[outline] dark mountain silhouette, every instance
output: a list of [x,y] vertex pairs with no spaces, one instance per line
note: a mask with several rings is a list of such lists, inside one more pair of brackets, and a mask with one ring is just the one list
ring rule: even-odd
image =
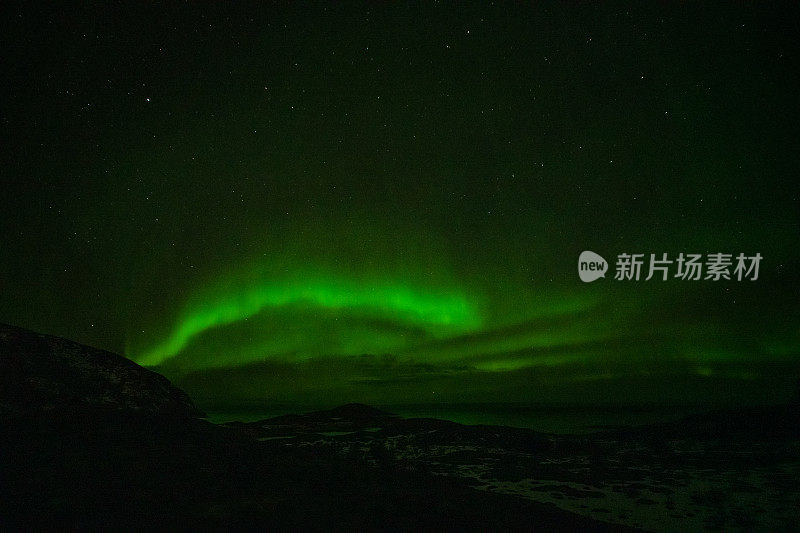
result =
[[[558,509],[555,505],[475,489],[461,479],[439,475],[397,459],[383,440],[373,440],[365,454],[355,447],[343,454],[336,437],[325,437],[319,428],[338,427],[340,433],[380,434],[382,425],[396,423],[398,417],[367,406],[353,404],[318,413],[281,418],[271,424],[293,432],[302,428],[313,440],[308,442],[263,438],[247,425],[217,426],[197,417],[201,414],[184,393],[163,378],[115,354],[7,325],[0,330],[0,530],[409,530],[579,530],[602,531],[621,527]],[[412,421],[403,430],[421,429],[427,434],[467,427],[442,421]]]
[[145,369],[125,358],[113,353],[88,347],[62,338],[38,334],[16,327],[0,324],[0,410],[12,411],[59,410],[81,406],[112,410],[125,410],[175,416],[204,416],[184,392],[173,386],[164,376]]
[[672,422],[605,432],[610,435],[623,436],[663,441],[672,439],[723,440],[743,442],[757,440],[777,440],[800,439],[800,404],[791,404],[784,405],[753,406],[734,409],[719,409],[687,416],[680,420]]
[[642,529],[696,530],[700,529],[783,530],[796,528],[800,438],[797,405],[708,412],[670,423],[579,435],[553,435],[522,428],[463,424],[428,418],[405,418],[363,404],[350,404],[322,411],[276,417],[250,423],[210,424],[186,395],[166,379],[115,354],[10,326],[0,328],[0,530],[457,530],[462,531],[513,530],[584,531]]
[[352,403],[331,409],[303,414],[292,414],[280,416],[254,423],[241,423],[237,422],[226,424],[230,426],[251,427],[262,425],[288,427],[293,427],[300,431],[310,430],[317,431],[345,431],[358,429],[374,424],[384,424],[398,416],[364,404]]
[[233,422],[224,425],[237,428],[255,437],[264,439],[289,435],[304,436],[308,439],[320,434],[333,433],[371,435],[379,437],[413,439],[417,444],[427,447],[435,445],[447,446],[460,445],[485,446],[536,452],[552,449],[552,441],[545,435],[529,429],[482,425],[465,425],[449,421],[430,418],[404,418],[370,406],[354,403],[327,410],[295,415],[286,415],[249,423]]

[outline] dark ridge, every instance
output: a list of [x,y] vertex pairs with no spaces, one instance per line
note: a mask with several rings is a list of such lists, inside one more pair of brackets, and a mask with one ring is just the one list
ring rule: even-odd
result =
[[396,415],[368,405],[357,403],[350,403],[327,410],[314,413],[316,417],[334,419],[338,418],[353,421],[358,421],[367,422],[371,420],[384,420],[388,418],[396,417]]
[[[369,456],[339,453],[337,441],[314,435],[310,445],[285,446],[283,440],[260,441],[244,428],[218,426],[192,416],[200,414],[186,395],[162,377],[115,354],[10,326],[0,327],[0,531],[105,531],[306,530],[409,531],[525,529],[603,531],[624,529],[543,504],[473,489],[462,481],[423,470],[411,470],[389,455],[381,440],[372,443]],[[294,417],[309,425],[358,428],[381,420],[390,425],[399,417],[365,405],[354,404]],[[458,424],[421,420],[410,424],[445,428]],[[383,432],[365,432],[382,439]]]
[[780,440],[800,438],[800,404],[788,404],[784,405],[758,406],[733,409],[719,409],[687,416],[677,421],[636,427],[631,427],[601,432],[596,435],[610,435],[621,438],[647,438],[659,440],[678,439],[715,440],[721,439],[741,441],[752,440]]
[[0,414],[85,408],[130,411],[160,415],[199,417],[205,416],[184,392],[172,385],[168,379],[112,352],[93,348],[58,337],[40,334],[10,325],[0,324]]
[[262,428],[293,428],[297,431],[303,432],[334,431],[353,431],[373,426],[384,426],[393,421],[398,419],[397,415],[361,403],[352,403],[325,410],[300,414],[288,414],[252,422],[229,422],[224,425],[244,429],[255,435],[262,434]]

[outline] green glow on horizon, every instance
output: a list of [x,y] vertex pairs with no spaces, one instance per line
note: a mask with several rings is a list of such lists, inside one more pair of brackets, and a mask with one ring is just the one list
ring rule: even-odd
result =
[[268,308],[278,308],[294,304],[330,310],[344,310],[387,319],[421,328],[433,335],[470,331],[480,326],[482,322],[474,306],[462,294],[429,292],[401,284],[383,284],[355,283],[346,281],[314,280],[315,281],[265,284],[225,293],[217,297],[206,300],[186,311],[166,339],[141,353],[128,353],[130,357],[143,366],[156,366],[178,354],[197,336],[210,329],[231,324],[249,318]]
[[575,353],[561,354],[530,357],[518,357],[513,359],[501,358],[478,362],[473,365],[475,369],[487,372],[503,372],[517,370],[524,368],[543,366],[550,367],[572,364],[591,360],[594,356],[593,354]]

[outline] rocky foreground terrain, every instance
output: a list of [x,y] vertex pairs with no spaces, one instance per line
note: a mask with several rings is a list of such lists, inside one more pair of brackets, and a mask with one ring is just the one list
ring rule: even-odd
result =
[[797,529],[800,518],[800,436],[797,406],[711,413],[672,424],[575,436],[553,435],[497,426],[467,426],[436,419],[406,419],[357,403],[327,411],[278,417],[251,423],[210,424],[187,396],[161,376],[111,353],[8,326],[0,328],[0,530],[151,529],[204,530],[230,529],[465,530],[778,530]]
[[631,527],[657,531],[736,530],[797,530],[800,526],[800,442],[797,410],[791,407],[708,413],[669,424],[575,436],[540,434],[530,430],[495,426],[467,426],[435,419],[405,419],[365,406],[356,404],[300,416],[291,415],[250,423],[231,423],[227,426],[244,432],[273,449],[306,449],[364,460],[379,468],[429,473],[492,494],[503,494],[549,505],[587,517]]

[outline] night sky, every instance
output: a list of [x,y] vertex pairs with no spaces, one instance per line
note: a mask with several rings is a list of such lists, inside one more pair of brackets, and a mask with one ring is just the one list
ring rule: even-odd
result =
[[[114,351],[165,374],[206,408],[283,404],[301,405],[500,402],[611,404],[748,404],[787,400],[800,376],[800,187],[798,183],[798,14],[792,4],[769,3],[709,8],[696,5],[424,5],[183,5],[43,6],[2,4],[2,27],[0,270],[0,320]],[[645,279],[614,280],[615,260],[622,253],[690,254],[762,254],[758,280]],[[607,277],[588,284],[578,278],[577,258],[590,249],[609,261]]]

